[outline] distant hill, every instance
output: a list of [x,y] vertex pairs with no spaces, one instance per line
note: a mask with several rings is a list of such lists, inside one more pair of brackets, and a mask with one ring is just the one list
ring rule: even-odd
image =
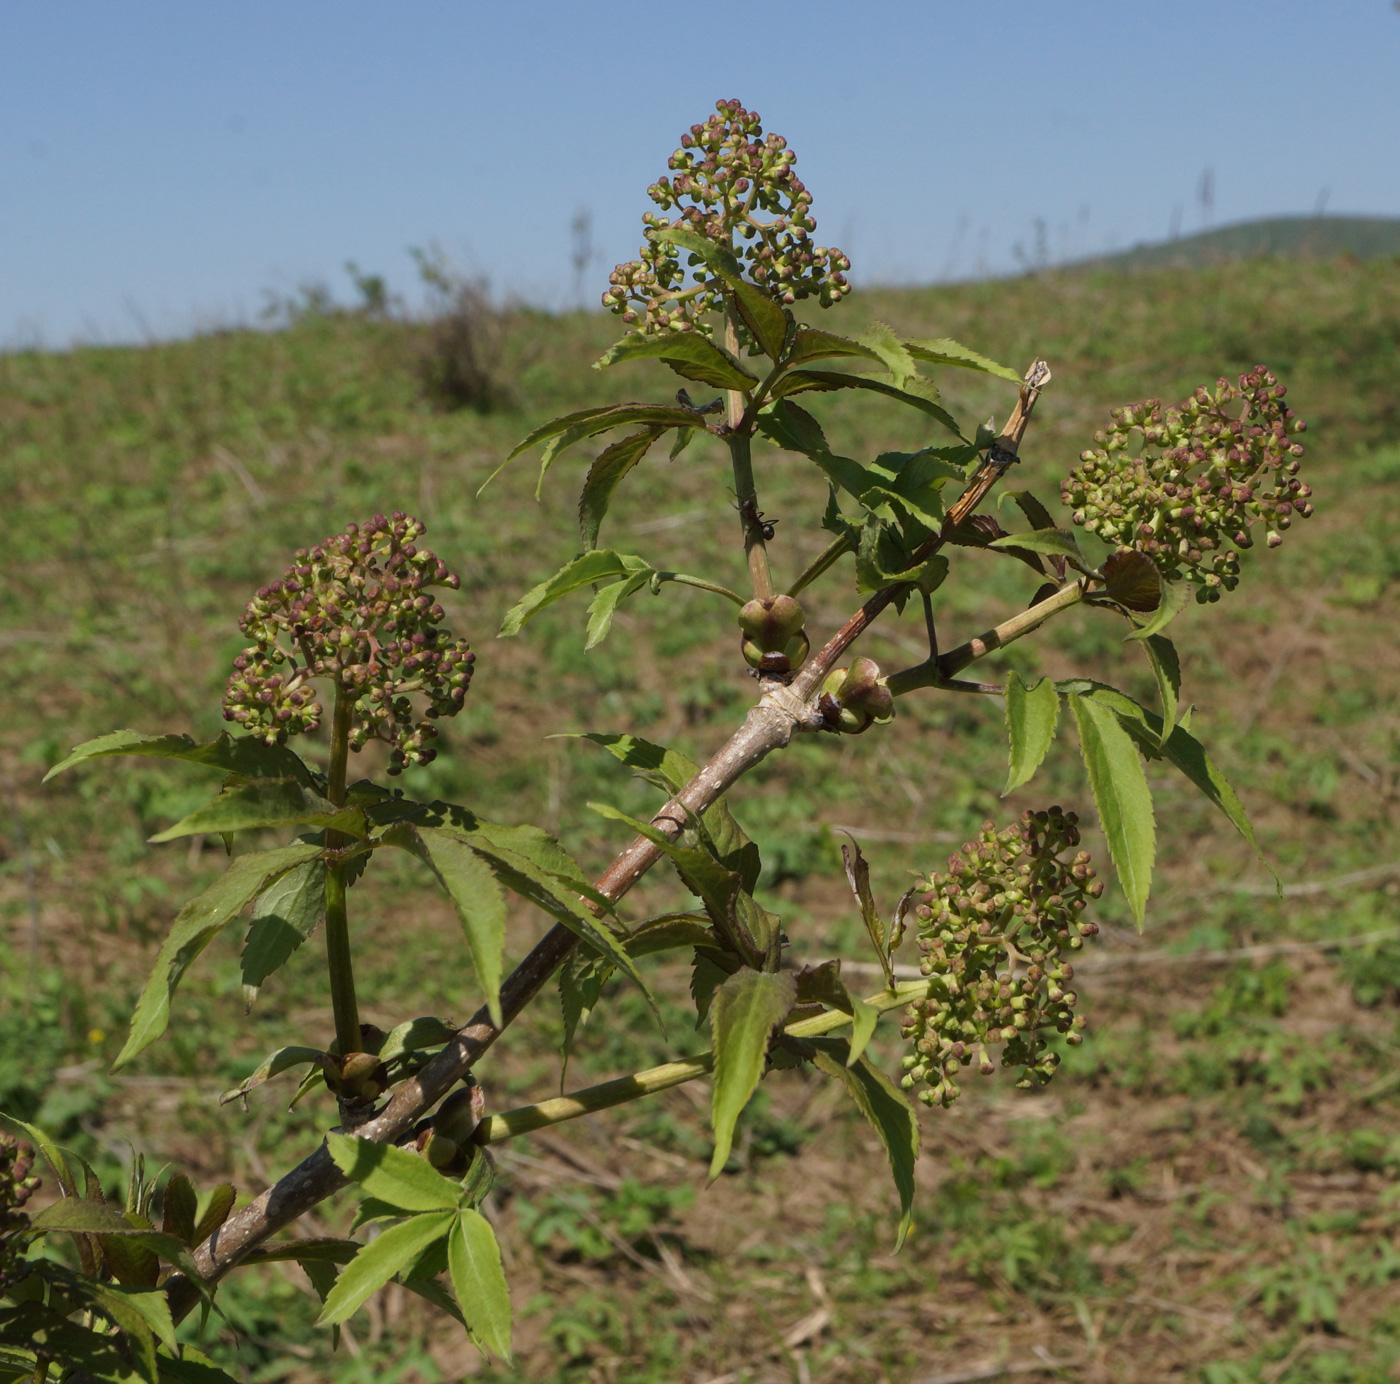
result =
[[1323,260],[1349,255],[1361,261],[1400,254],[1400,217],[1323,216],[1274,217],[1238,223],[1155,244],[1142,244],[1125,251],[1080,262],[1073,267],[1135,270],[1178,266],[1191,267],[1268,257]]

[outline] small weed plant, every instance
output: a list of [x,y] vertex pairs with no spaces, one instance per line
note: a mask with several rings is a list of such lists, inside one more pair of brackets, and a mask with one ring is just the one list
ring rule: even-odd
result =
[[[639,259],[615,268],[603,301],[628,330],[597,364],[652,361],[681,377],[649,400],[584,407],[531,432],[502,464],[539,447],[541,486],[566,450],[602,438],[578,497],[580,551],[508,611],[499,634],[514,637],[554,601],[586,598],[586,647],[609,638],[623,602],[679,584],[711,595],[754,695],[743,721],[704,765],[614,725],[583,737],[655,787],[660,803],[646,820],[594,803],[625,845],[594,879],[540,826],[495,821],[490,804],[416,800],[398,786],[401,773],[435,758],[440,728],[468,702],[477,652],[448,614],[458,579],[410,514],[373,515],[303,550],[248,602],[222,706],[229,731],[207,744],[178,733],[120,730],[77,746],[52,773],[123,755],[185,760],[223,775],[214,797],[155,838],[222,837],[231,858],[225,874],[178,912],[135,1010],[118,1068],[180,1024],[180,980],[219,934],[250,914],[241,966],[247,1000],[319,930],[334,1030],[295,1032],[228,1096],[233,1118],[280,1076],[335,1097],[326,1138],[260,1196],[240,1203],[231,1184],[198,1190],[182,1171],[151,1179],[138,1159],[120,1204],[79,1156],[17,1118],[0,1151],[0,1379],[228,1380],[175,1331],[192,1310],[217,1310],[220,1282],[244,1265],[297,1261],[323,1300],[320,1322],[332,1332],[392,1280],[454,1317],[482,1351],[510,1358],[512,1304],[493,1225],[480,1208],[493,1182],[492,1147],[513,1137],[695,1080],[711,1083],[712,1182],[730,1161],[737,1122],[764,1079],[805,1064],[836,1083],[874,1129],[894,1180],[888,1236],[897,1248],[909,1230],[920,1135],[915,1103],[949,1107],[972,1072],[1041,1087],[1082,1034],[1072,963],[1097,928],[1088,913],[1105,886],[1081,845],[1077,814],[1056,804],[982,829],[899,899],[876,899],[860,849],[844,851],[852,905],[868,935],[880,984],[862,994],[835,959],[796,967],[802,940],[762,898],[760,851],[730,806],[746,773],[799,738],[879,737],[905,697],[1001,698],[1009,743],[1008,793],[1031,781],[1060,727],[1072,724],[1117,882],[1141,926],[1154,870],[1154,817],[1145,759],[1176,768],[1253,847],[1241,804],[1192,730],[1169,625],[1190,599],[1214,604],[1248,578],[1249,548],[1272,549],[1313,504],[1299,471],[1303,425],[1264,366],[1166,407],[1156,399],[1118,409],[1062,484],[1062,515],[1012,481],[1050,366],[1010,369],[949,338],[908,340],[879,324],[851,338],[811,322],[850,293],[846,255],[817,241],[812,201],[788,144],[732,99],[687,132],[650,194]],[[490,1111],[490,1050],[536,999],[562,1005],[563,1058],[622,976],[661,1018],[637,962],[676,952],[692,966],[691,997],[711,1050],[514,1110]],[[385,856],[402,851],[423,864],[456,908],[481,1009],[465,1026],[414,1014],[387,1031],[361,1021],[355,969],[354,885]],[[634,469],[666,452],[674,462],[703,434],[727,449],[748,590],[604,543],[610,502]],[[971,681],[971,665],[1081,605],[1121,631],[1123,658],[1147,660],[1157,688],[1152,707],[1091,678]],[[672,1207],[671,1195],[629,1181],[609,1200],[559,1194],[523,1208],[524,1233],[594,1261],[622,1253]],[[769,558],[777,518],[762,509],[757,439],[805,459],[827,484],[823,550],[803,570],[779,573]],[[861,390],[917,415],[929,445],[860,459],[838,454],[819,421],[823,397]],[[1027,603],[973,638],[942,640],[940,592],[977,576],[970,549],[1026,571]],[[928,656],[886,670],[857,650],[860,637],[886,610],[922,610]],[[1006,422],[969,429],[944,407],[938,376],[965,370],[1006,382]],[[695,901],[686,910],[635,918],[622,907],[631,886],[656,865],[675,871]],[[297,1219],[348,1185],[359,1206],[346,1237],[289,1238]],[[509,894],[541,910],[554,924],[513,971],[505,970]],[[835,629],[811,628],[802,598],[818,582],[850,593],[851,615]],[[1015,1279],[1039,1255],[1024,1224],[988,1251],[987,1271]],[[1269,1308],[1327,1321],[1330,1305],[1270,1279]],[[883,1019],[897,1024],[904,1051],[897,1071],[882,1070],[869,1045]],[[355,777],[350,766],[371,741],[382,742],[387,782]],[[316,732],[329,751],[312,762],[292,747]],[[52,1196],[36,1211],[30,1197],[45,1166]]]

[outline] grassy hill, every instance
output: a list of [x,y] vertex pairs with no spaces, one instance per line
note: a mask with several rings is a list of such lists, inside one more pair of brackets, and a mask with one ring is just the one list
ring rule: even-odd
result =
[[[765,1081],[722,1187],[706,1193],[705,1092],[691,1088],[502,1147],[494,1206],[521,1321],[518,1372],[480,1367],[457,1333],[393,1290],[354,1321],[333,1358],[300,1271],[268,1268],[234,1280],[204,1338],[239,1377],[255,1380],[871,1381],[907,1384],[1008,1364],[1030,1377],[1047,1356],[1085,1379],[1381,1383],[1400,1360],[1399,822],[1400,664],[1394,612],[1400,561],[1400,269],[1357,257],[1121,272],[1100,267],[994,283],[862,294],[823,321],[848,332],[875,318],[922,336],[950,335],[1013,365],[1043,353],[1055,369],[1015,480],[1048,500],[1111,406],[1268,363],[1304,417],[1318,514],[1273,554],[1251,554],[1240,591],[1174,626],[1196,727],[1244,798],[1284,892],[1198,799],[1161,780],[1158,884],[1142,940],[1112,890],[1079,982],[1093,1035],[1044,1094],[974,1077],[952,1112],[926,1114],[916,1232],[901,1256],[890,1254],[892,1191],[864,1171],[866,1129],[798,1072]],[[512,402],[485,414],[434,409],[421,387],[422,329],[340,315],[150,347],[0,356],[0,477],[7,497],[0,640],[4,655],[0,1107],[39,1120],[118,1180],[128,1132],[147,1155],[254,1193],[313,1145],[329,1114],[323,1097],[285,1111],[285,1088],[221,1110],[213,1100],[281,1042],[323,1043],[329,1022],[315,938],[243,1014],[234,928],[189,975],[176,1002],[185,1025],[117,1079],[105,1074],[156,946],[181,902],[222,868],[217,842],[152,848],[145,839],[204,799],[208,778],[139,760],[38,782],[70,744],[119,726],[211,735],[246,596],[281,571],[290,550],[377,510],[415,510],[464,583],[450,615],[480,658],[467,709],[408,791],[456,797],[500,820],[549,822],[588,866],[603,867],[624,839],[587,802],[644,812],[655,797],[591,748],[550,733],[628,728],[703,757],[739,722],[751,693],[728,624],[703,593],[669,587],[624,609],[609,642],[584,655],[582,602],[559,602],[514,641],[492,638],[506,607],[577,549],[574,506],[585,455],[561,458],[536,504],[529,457],[475,494],[514,442],[548,416],[615,398],[668,398],[676,381],[659,367],[588,368],[617,332],[611,319],[521,314],[500,323],[496,355],[515,370]],[[870,855],[877,897],[890,900],[978,826],[1053,800],[1086,809],[1073,740],[1058,741],[1034,785],[1002,802],[1006,733],[994,702],[935,693],[903,701],[895,725],[852,742],[810,738],[761,768],[733,805],[766,853],[765,895],[804,957],[864,958],[836,844],[850,828]],[[478,1000],[455,921],[406,864],[356,888],[370,1020],[470,1013]],[[676,461],[648,460],[619,495],[608,529],[616,546],[736,585],[743,570],[717,452],[698,443]],[[632,993],[586,1033],[568,1080],[578,1086],[706,1045],[680,1010],[685,968],[653,974],[671,1021],[664,1039]],[[1086,611],[984,663],[988,675],[1087,672],[1151,696],[1151,674],[1104,616]],[[791,455],[764,450],[757,464],[780,577],[819,551],[825,487]],[[557,1092],[559,1020],[546,996],[479,1072],[495,1111]],[[939,593],[941,624],[958,641],[1026,602],[1035,583],[986,563]],[[861,457],[922,442],[919,429],[866,400],[814,405],[838,448]],[[1005,411],[1005,386],[949,373],[947,401],[972,421]],[[867,652],[891,666],[920,656],[914,613],[870,634]],[[813,629],[829,632],[855,599],[849,572],[807,605]],[[658,871],[626,901],[632,917],[685,900]],[[523,905],[510,919],[516,958],[543,927]],[[344,1232],[349,1206],[331,1202],[306,1231]],[[897,1039],[875,1045],[893,1070]]]
[[1291,260],[1324,260],[1347,257],[1361,261],[1400,256],[1400,217],[1318,216],[1286,216],[1256,219],[1191,234],[1167,242],[1137,245],[1125,251],[1087,261],[1093,267],[1134,270],[1169,268],[1197,268],[1229,262],[1273,257]]

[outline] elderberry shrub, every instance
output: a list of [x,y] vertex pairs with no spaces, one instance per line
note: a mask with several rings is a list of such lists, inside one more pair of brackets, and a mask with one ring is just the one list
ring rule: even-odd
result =
[[[460,588],[460,580],[433,552],[416,544],[426,527],[415,518],[396,511],[390,519],[381,514],[309,549],[300,549],[281,580],[260,588],[239,623],[244,633],[256,642],[237,657],[224,696],[224,718],[273,745],[293,734],[318,729],[325,715],[312,680],[325,677],[351,702],[350,747],[358,751],[372,738],[391,746],[389,774],[398,774],[406,763],[427,764],[437,752],[426,743],[437,735],[433,721],[461,710],[476,658],[466,642],[438,626],[445,612],[429,592],[434,587]],[[426,701],[424,719],[415,723],[411,693]]]
[[[1062,501],[1073,509],[1072,520],[1108,542],[1146,554],[1169,581],[1184,578],[1196,586],[1196,599],[1203,603],[1218,600],[1221,590],[1234,590],[1239,578],[1239,550],[1252,547],[1251,526],[1265,524],[1268,547],[1278,547],[1295,514],[1303,519],[1312,515],[1311,488],[1297,477],[1304,446],[1293,439],[1307,427],[1283,402],[1286,390],[1263,365],[1238,377],[1238,389],[1222,377],[1213,393],[1203,386],[1179,406],[1164,411],[1157,398],[1113,411],[1111,426],[1095,434],[1096,447],[1081,453],[1080,463],[1062,483]],[[1141,435],[1141,455],[1129,456],[1134,431]]]
[[[797,158],[781,135],[764,135],[759,116],[733,99],[716,103],[716,113],[689,128],[668,164],[675,177],[662,176],[647,192],[663,211],[676,211],[674,220],[649,211],[643,215],[645,242],[639,249],[639,260],[617,265],[601,303],[646,334],[693,330],[704,313],[723,310],[724,281],[695,254],[687,256],[694,283],[687,286],[680,247],[656,237],[656,232],[677,225],[738,254],[753,282],[787,305],[815,295],[823,306],[831,306],[852,291],[845,275],[851,264],[839,249],[814,245],[815,218],[811,214],[811,195],[793,170]],[[734,246],[736,233],[746,245]]]
[[30,1219],[22,1209],[33,1191],[40,1187],[40,1180],[31,1174],[33,1163],[33,1148],[27,1143],[0,1132],[0,1294],[26,1275],[24,1234]]
[[1074,971],[1060,956],[1099,931],[1096,924],[1080,920],[1088,901],[1103,893],[1087,852],[1079,851],[1066,863],[1059,854],[1080,844],[1077,815],[1054,806],[1044,811],[1026,812],[1017,824],[1000,831],[988,820],[975,840],[948,859],[948,871],[929,874],[916,912],[922,973],[943,983],[907,1009],[901,1032],[909,1044],[901,1085],[907,1090],[923,1085],[918,1097],[926,1104],[948,1106],[960,1093],[956,1073],[975,1059],[984,1076],[995,1070],[987,1045],[1002,1044],[1002,1066],[1025,1068],[1018,1086],[1044,1085],[1060,1061],[1045,1041],[1047,1030],[1063,1034],[1072,1045],[1082,1041],[1083,1018],[1074,1014],[1077,996],[1063,987]]

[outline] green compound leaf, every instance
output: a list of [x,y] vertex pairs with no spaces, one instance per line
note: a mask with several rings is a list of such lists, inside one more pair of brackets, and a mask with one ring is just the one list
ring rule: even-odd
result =
[[906,341],[903,345],[911,356],[916,360],[939,365],[953,366],[1003,378],[1019,385],[1023,377],[1013,369],[997,363],[949,338]]
[[286,1071],[307,1064],[316,1064],[325,1054],[320,1050],[302,1046],[286,1046],[275,1051],[246,1079],[237,1086],[223,1093],[218,1100],[221,1105],[246,1096],[253,1090]]
[[456,1219],[455,1210],[439,1210],[419,1214],[385,1229],[370,1243],[362,1248],[345,1268],[327,1297],[317,1323],[321,1325],[334,1325],[346,1320],[376,1291],[432,1244],[447,1237]]
[[1146,640],[1159,633],[1183,610],[1190,601],[1192,589],[1189,583],[1183,582],[1163,582],[1160,601],[1145,622],[1125,637],[1124,642]]
[[638,573],[650,573],[652,569],[644,559],[631,555],[621,555],[608,549],[598,549],[584,554],[568,563],[552,576],[532,589],[506,614],[499,632],[500,637],[514,636],[538,612],[556,600],[582,588],[613,578],[626,578]]
[[327,1137],[327,1147],[336,1166],[349,1178],[361,1186],[367,1195],[411,1213],[450,1210],[460,1203],[460,1188],[433,1168],[425,1159],[394,1146],[331,1132]]
[[631,334],[614,344],[593,367],[602,368],[622,362],[646,358],[661,359],[677,373],[687,378],[719,388],[748,392],[759,383],[758,379],[710,338],[694,331],[649,336],[639,333]]
[[1150,635],[1143,643],[1157,683],[1162,709],[1163,728],[1160,739],[1168,739],[1175,727],[1178,715],[1181,680],[1180,662],[1176,649],[1169,639],[1161,635]]
[[428,866],[451,899],[471,955],[473,966],[485,992],[488,1009],[494,1024],[502,1026],[500,999],[507,909],[503,892],[490,865],[473,847],[449,830],[424,825],[403,830],[401,845]]
[[112,1069],[125,1065],[164,1032],[169,1018],[170,1000],[186,970],[220,931],[238,915],[245,906],[286,873],[320,854],[321,846],[299,843],[277,849],[254,852],[236,858],[223,876],[180,910],[159,952],[155,968],[145,986],[132,1019],[129,1036]]
[[616,488],[631,470],[640,462],[663,429],[652,427],[629,435],[609,446],[596,458],[588,472],[578,506],[579,526],[585,549],[591,551],[596,549],[599,531]]
[[1145,755],[1167,759],[1209,800],[1231,821],[1263,865],[1273,873],[1273,868],[1260,849],[1242,804],[1233,789],[1200,742],[1179,724],[1163,742],[1161,719],[1116,689],[1084,680],[1059,684],[1062,691],[1080,693],[1083,700],[1094,701],[1110,708]]
[[879,354],[869,346],[858,341],[816,328],[799,327],[794,337],[793,344],[787,358],[787,363],[794,367],[822,359],[842,357],[859,357],[878,363],[883,363]]
[[1137,747],[1112,710],[1098,701],[1071,692],[1069,700],[1080,736],[1082,754],[1101,823],[1120,881],[1139,930],[1143,928],[1155,853],[1155,831],[1151,794]]
[[709,1010],[715,1056],[711,1118],[716,1143],[709,1174],[711,1182],[720,1174],[729,1158],[736,1121],[762,1077],[770,1036],[791,1009],[796,999],[796,982],[791,974],[759,972],[744,967],[724,981],[715,992]]
[[903,389],[907,382],[918,377],[918,368],[912,355],[899,340],[892,328],[883,323],[875,322],[862,332],[859,340],[884,366],[890,373],[895,387]]
[[223,733],[213,742],[200,744],[187,735],[146,735],[130,730],[118,730],[81,744],[45,775],[45,782],[75,765],[94,758],[121,755],[145,756],[174,759],[203,765],[250,778],[269,777],[291,777],[308,786],[314,782],[312,772],[296,754],[284,746],[269,746],[254,736],[236,737]]
[[563,1035],[560,1047],[562,1062],[559,1088],[563,1092],[576,1035],[587,1023],[599,1001],[603,985],[614,969],[610,961],[589,948],[579,947],[570,954],[559,973],[558,985],[563,1026]]
[[1006,716],[1010,743],[1008,776],[1002,797],[1029,782],[1043,760],[1054,738],[1058,716],[1059,700],[1053,679],[1043,678],[1027,686],[1016,671],[1011,671],[1006,686]]
[[261,894],[254,903],[251,922],[241,958],[242,981],[246,1003],[251,1006],[266,979],[284,964],[314,930],[324,916],[325,864],[319,860],[313,860],[290,871]]
[[852,1031],[846,1065],[851,1067],[859,1060],[875,1030],[880,1011],[863,999],[851,993],[840,976],[840,960],[834,959],[796,973],[798,1003],[815,1001],[826,1005],[830,1008],[851,1015]]
[[988,547],[994,549],[1021,549],[1036,553],[1070,558],[1082,564],[1084,560],[1073,531],[1061,529],[1039,529],[1029,533],[1009,534],[990,543]]
[[189,1246],[197,1243],[194,1239],[197,1205],[197,1193],[189,1177],[182,1172],[174,1172],[168,1180],[163,1199],[162,1232],[173,1235]]
[[673,243],[697,256],[716,272],[731,292],[740,315],[764,353],[776,361],[780,356],[787,337],[790,317],[766,292],[744,278],[741,264],[729,249],[682,227],[674,226],[655,231],[655,239]]
[[804,391],[830,391],[855,388],[868,390],[885,395],[920,411],[935,419],[962,440],[962,434],[956,422],[948,412],[931,399],[873,377],[814,370],[798,370],[783,376],[773,388],[773,397],[781,398]]
[[478,496],[514,458],[541,442],[547,443],[541,462],[540,485],[556,457],[569,447],[585,439],[614,428],[634,424],[661,427],[695,427],[703,422],[695,412],[676,405],[663,406],[628,403],[578,411],[558,418],[535,429],[519,443],[478,489]]
[[852,1063],[846,1041],[838,1037],[810,1040],[817,1051],[814,1061],[820,1070],[842,1081],[854,1102],[875,1130],[886,1150],[901,1204],[901,1218],[896,1239],[896,1251],[902,1247],[910,1227],[915,1189],[915,1173],[920,1147],[920,1134],[916,1110],[885,1074],[863,1056]]
[[245,779],[226,788],[211,802],[150,838],[151,843],[157,844],[197,834],[230,834],[242,831],[306,825],[337,830],[361,838],[367,833],[364,811],[358,806],[337,808],[318,793],[291,777]]
[[196,1246],[200,1244],[221,1227],[232,1210],[236,1200],[236,1189],[231,1183],[216,1184],[208,1193],[205,1207],[197,1222],[192,1242]]
[[649,586],[657,574],[650,568],[623,579],[601,587],[588,607],[588,618],[585,647],[585,653],[595,647],[608,636],[617,607],[621,602]]
[[187,1343],[180,1347],[179,1359],[168,1359],[162,1356],[159,1360],[160,1384],[240,1384],[237,1380],[217,1366],[208,1356]]
[[448,1268],[459,1308],[467,1328],[476,1341],[503,1359],[511,1359],[512,1307],[496,1238],[489,1222],[477,1211],[463,1206],[457,1213],[448,1238]]

